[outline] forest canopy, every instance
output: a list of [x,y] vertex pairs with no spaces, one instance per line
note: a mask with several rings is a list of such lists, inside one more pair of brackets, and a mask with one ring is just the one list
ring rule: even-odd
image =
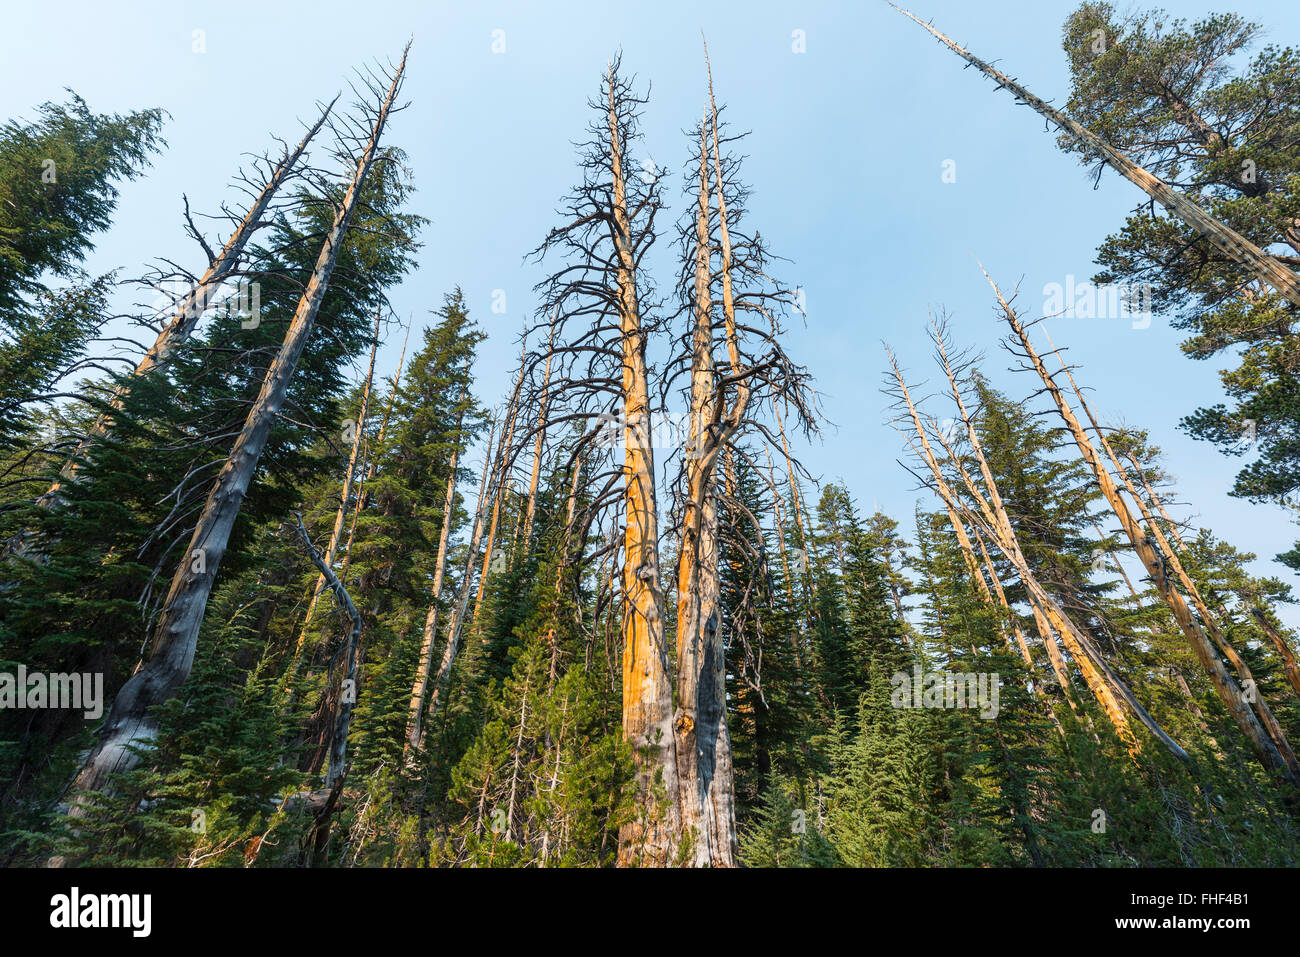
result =
[[[142,273],[88,271],[96,241],[137,212],[119,198],[168,148],[164,109],[102,114],[75,92],[0,126],[0,859],[6,866],[319,867],[926,867],[1294,866],[1300,862],[1300,669],[1287,619],[1296,550],[1265,575],[1233,532],[1179,520],[1179,488],[1146,424],[1111,420],[1049,320],[1006,278],[972,262],[969,277],[998,323],[983,339],[936,304],[930,316],[889,317],[927,330],[929,356],[884,346],[862,361],[879,377],[878,412],[897,432],[897,479],[917,494],[911,515],[866,508],[874,489],[813,474],[804,453],[833,426],[813,356],[799,350],[809,319],[796,261],[764,235],[761,196],[793,185],[753,181],[744,124],[772,122],[726,108],[731,79],[698,51],[699,114],[678,116],[673,172],[648,162],[644,128],[664,108],[617,50],[595,76],[566,181],[536,202],[554,209],[552,225],[516,254],[541,270],[503,394],[484,386],[483,344],[498,335],[453,279],[421,315],[401,317],[393,299],[404,279],[431,267],[422,245],[442,224],[417,213],[414,191],[453,188],[415,169],[402,145],[419,135],[402,88],[422,53],[418,37],[390,59],[360,67],[344,95],[303,105],[300,131],[240,131],[252,149],[217,213],[182,208],[188,249],[162,249]],[[1184,333],[1188,359],[1225,358],[1222,401],[1189,399],[1183,430],[1232,456],[1248,423],[1254,449],[1229,494],[1293,511],[1300,475],[1293,321],[1300,304],[1300,82],[1295,49],[1262,43],[1262,27],[1230,12],[1188,21],[1085,1],[1065,19],[1060,39],[1071,92],[1059,108],[917,17],[901,10],[1001,92],[989,108],[1030,107],[1095,177],[1118,173],[1143,203],[1098,246],[1096,284],[1137,288]],[[385,343],[402,349],[391,376],[376,372]],[[1010,390],[988,374],[1007,360],[1017,372]]]

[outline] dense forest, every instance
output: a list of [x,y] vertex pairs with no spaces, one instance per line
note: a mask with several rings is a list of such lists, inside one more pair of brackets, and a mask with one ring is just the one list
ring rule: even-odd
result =
[[[420,56],[419,37],[391,61],[360,69],[346,94],[305,109],[302,131],[239,132],[259,154],[234,176],[230,204],[204,216],[183,206],[190,248],[157,250],[157,265],[139,276],[87,271],[95,240],[123,216],[118,191],[167,147],[162,109],[103,115],[75,93],[0,126],[0,862],[16,866],[317,867],[1294,866],[1300,862],[1300,671],[1285,616],[1300,544],[1265,577],[1229,531],[1177,520],[1179,493],[1143,423],[1105,421],[1087,378],[1012,284],[970,265],[1004,338],[976,342],[933,310],[928,357],[882,349],[859,360],[881,379],[878,410],[897,430],[897,479],[918,490],[914,515],[868,510],[873,490],[813,475],[800,456],[828,425],[812,357],[797,355],[790,329],[807,321],[795,263],[766,241],[755,205],[745,167],[745,117],[724,108],[728,78],[698,57],[701,114],[682,116],[676,174],[647,173],[639,149],[651,88],[615,51],[591,85],[588,128],[573,130],[572,181],[537,202],[555,209],[553,228],[517,253],[542,267],[506,394],[483,394],[478,356],[488,333],[458,287],[420,316],[398,317],[390,294],[419,267],[427,220],[411,210],[416,174],[401,147],[406,62]],[[1221,403],[1189,409],[1181,427],[1216,454],[1249,455],[1229,492],[1283,514],[1300,488],[1300,393],[1293,325],[1300,308],[1300,55],[1233,12],[1190,22],[1089,0],[1067,18],[1060,39],[1072,86],[1059,108],[904,10],[972,69],[953,82],[990,81],[990,109],[1038,113],[1093,177],[1123,177],[1140,204],[1098,248],[1096,283],[1133,292],[1184,332],[1186,359],[1228,358]],[[1010,357],[1021,389],[997,389],[986,371]],[[375,373],[382,344],[402,344],[395,373]]]

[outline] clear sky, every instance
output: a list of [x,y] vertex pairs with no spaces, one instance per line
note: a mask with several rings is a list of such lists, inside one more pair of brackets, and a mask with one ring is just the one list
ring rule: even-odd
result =
[[[607,57],[616,50],[651,91],[638,155],[673,171],[670,221],[684,205],[677,186],[690,149],[682,132],[699,117],[706,100],[699,30],[708,36],[717,91],[735,128],[750,129],[744,177],[754,188],[749,221],[784,258],[782,277],[805,290],[808,325],[791,336],[790,351],[813,372],[829,420],[822,440],[800,453],[814,475],[846,481],[864,510],[880,507],[908,526],[916,499],[937,505],[896,462],[903,443],[886,423],[881,340],[888,340],[915,378],[932,377],[925,331],[927,308],[947,308],[957,343],[983,348],[994,384],[1020,396],[1032,390],[1024,374],[1010,374],[990,293],[972,257],[978,257],[1001,284],[1023,286],[1021,303],[1031,315],[1043,309],[1043,286],[1092,276],[1095,249],[1144,195],[1110,172],[1096,189],[1077,160],[1058,151],[1041,118],[986,81],[881,1],[717,4],[658,2],[522,3],[259,2],[53,3],[6,0],[0,47],[0,117],[31,116],[34,105],[74,88],[97,112],[165,107],[167,148],[145,178],[124,187],[115,224],[99,241],[89,267],[135,274],[162,255],[198,268],[202,254],[182,233],[181,193],[196,211],[216,211],[244,154],[274,147],[271,134],[295,140],[317,101],[344,89],[352,67],[394,55],[414,36],[404,93],[412,106],[391,125],[387,140],[408,151],[418,190],[413,209],[430,218],[418,271],[391,295],[394,307],[421,327],[446,290],[459,283],[489,339],[482,347],[479,396],[491,405],[507,390],[518,330],[536,304],[530,289],[543,271],[522,259],[558,221],[553,208],[577,177],[572,142],[581,139]],[[1145,329],[1123,319],[1057,319],[1050,326],[1105,418],[1147,428],[1164,449],[1186,513],[1261,559],[1255,568],[1291,578],[1271,557],[1291,545],[1298,532],[1279,508],[1232,499],[1226,493],[1240,464],[1177,431],[1179,417],[1221,396],[1214,362],[1192,362],[1178,351],[1179,333],[1160,315]],[[1062,0],[1027,3],[917,0],[913,11],[1052,102],[1064,103],[1069,83],[1059,30],[1074,3]],[[1300,5],[1235,0],[1235,10],[1265,25],[1267,39],[1282,45],[1300,41]],[[1229,8],[1226,2],[1167,0],[1164,8],[1187,18]],[[665,293],[674,278],[666,237],[654,271]],[[392,372],[401,344],[395,331],[381,353],[381,371]],[[493,290],[505,290],[506,312],[492,313]],[[497,30],[504,31],[504,53],[492,51]]]

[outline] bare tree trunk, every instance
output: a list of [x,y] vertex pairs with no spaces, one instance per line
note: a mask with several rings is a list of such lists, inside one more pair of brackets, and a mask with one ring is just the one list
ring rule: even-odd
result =
[[236,268],[248,241],[260,226],[268,208],[277,192],[296,167],[306,148],[327,118],[335,101],[331,102],[295,148],[289,149],[272,171],[263,188],[221,250],[211,257],[207,268],[131,373],[129,378],[119,384],[108,401],[108,408],[97,417],[61,470],[60,477],[38,500],[37,504],[44,506],[57,501],[61,487],[76,478],[89,448],[111,432],[114,422],[114,414],[120,412],[139,377],[166,366],[177,348],[189,338],[212,298]]
[[[425,708],[425,698],[432,665],[448,543],[453,519],[459,450],[459,445],[453,449],[449,464],[449,475],[435,564],[434,577],[409,708],[405,751],[408,761],[422,740],[422,718]],[[458,418],[457,431],[458,436],[463,422],[463,411]]]
[[1267,618],[1262,608],[1254,606],[1251,611],[1253,616],[1273,645],[1283,662],[1286,676],[1294,692],[1300,697],[1300,668],[1297,664],[1296,657],[1283,637]]
[[[1011,607],[1006,598],[1004,590],[982,537],[977,534],[977,538],[984,567],[991,582],[999,604],[1006,612],[1011,613]],[[1016,641],[1016,645],[1031,676],[1034,674],[1034,664],[1027,640],[1019,624],[1013,618],[1011,625]]]
[[[363,388],[353,441],[340,492],[340,500],[328,544],[323,556],[325,563],[332,567],[342,534],[364,437],[380,327],[380,309],[377,307],[373,342],[370,354],[368,371]],[[300,654],[320,596],[327,583],[327,577],[322,573],[317,580],[300,630],[296,654]]]
[[1169,533],[1180,550],[1186,547],[1185,542],[1180,532],[1179,525],[1173,521],[1164,506],[1161,498],[1152,486],[1134,453],[1130,450],[1126,455],[1141,483],[1149,500],[1164,520]]
[[1055,404],[1083,457],[1094,473],[1104,497],[1110,505],[1152,581],[1168,606],[1227,709],[1251,743],[1264,767],[1293,783],[1300,784],[1300,775],[1283,756],[1243,697],[1241,689],[1221,661],[1168,573],[1168,561],[1154,546],[1154,540],[1144,534],[1121,497],[1113,479],[1061,391],[1030,341],[1014,310],[990,277],[989,282],[994,290],[1005,319]]
[[[1037,680],[1037,673],[1027,640],[1006,597],[1005,592],[982,536],[977,533],[976,537],[987,573],[996,593],[1000,605],[1010,618],[1016,641],[1033,685],[1033,690],[1038,697],[1046,714],[1061,735],[1065,735],[1064,728],[1044,693],[1043,683]],[[1077,711],[1069,686],[1061,683],[1062,695],[1072,710]],[[1058,659],[1060,650],[1055,647],[1055,642],[1049,630],[1043,637],[1045,642],[1050,641]],[[1057,677],[1059,683],[1065,674],[1063,663]],[[1049,660],[1053,661],[1054,669],[1056,662],[1049,650]]]
[[[1190,764],[1190,758],[1182,748],[1167,735],[1141,705],[1096,649],[1090,637],[1072,621],[1052,596],[1041,586],[1021,551],[1015,532],[1004,509],[997,510],[985,499],[952,451],[947,449],[949,459],[959,471],[964,485],[983,515],[984,530],[1013,565],[1029,593],[1030,601],[1058,633],[1080,669],[1086,683],[1118,734],[1134,756],[1141,750],[1141,744],[1128,720],[1128,714],[1133,714],[1181,763]],[[928,465],[934,478],[936,490],[948,505],[961,512],[965,509],[949,484],[932,452],[924,426],[891,352],[889,356],[899,391],[921,444],[914,447]],[[974,449],[987,485],[994,485],[987,464],[978,446]],[[973,424],[966,419],[968,434]]]
[[[1008,540],[1014,533],[1008,516],[985,456],[973,422],[968,413],[948,357],[940,326],[932,321],[932,337],[936,345],[939,358],[967,432],[968,439],[977,455],[996,526],[1000,528]],[[1064,691],[1069,699],[1068,679],[1050,628],[1043,628],[1043,616],[1035,615],[1045,647]],[[992,601],[989,590],[977,568],[970,543],[962,529],[963,524],[956,514],[953,505],[948,505],[949,518],[958,530],[959,541],[963,543],[963,552],[969,552],[968,563],[979,580],[981,591],[987,601]],[[985,553],[990,573],[996,579],[991,561]],[[915,420],[909,396],[907,402]],[[1086,664],[1081,664],[1081,670],[1086,669]],[[948,444],[940,437],[946,449]],[[1063,632],[1061,640],[1067,640]],[[922,434],[923,444],[927,444]]]
[[[1122,577],[1128,590],[1130,598],[1136,608],[1140,603],[1140,596],[1130,577],[1113,551],[1106,548],[1105,553]],[[1107,537],[1094,519],[1091,523],[1098,536],[1099,543]]]
[[483,468],[485,473],[481,480],[479,495],[463,568],[457,603],[453,608],[448,623],[448,633],[441,662],[433,684],[428,709],[430,720],[436,715],[457,654],[471,590],[473,585],[472,578],[485,525],[489,498],[487,480],[490,469],[492,437],[490,436]]
[[[623,681],[622,714],[623,731],[636,756],[639,817],[620,828],[618,861],[623,865],[643,864],[663,866],[673,862],[678,824],[678,788],[673,728],[673,696],[668,651],[664,636],[663,601],[658,552],[659,535],[646,350],[627,205],[623,153],[615,104],[613,70],[609,74],[608,120],[612,179],[613,228],[617,263],[617,295],[623,357],[622,381],[624,433],[625,517],[623,583]],[[664,790],[662,805],[655,796],[657,787]]]
[[510,466],[517,411],[524,373],[527,348],[525,339],[519,374],[505,414],[506,426],[503,439],[498,448],[497,458],[493,468],[493,504],[472,619],[475,623],[475,630],[479,628],[479,616],[492,561],[501,503],[507,483],[507,473]]
[[[718,818],[717,791],[730,790],[731,781],[717,781],[719,736],[725,733],[726,717],[724,653],[721,640],[722,614],[718,576],[717,504],[713,486],[716,458],[728,439],[730,423],[718,425],[720,396],[715,380],[711,297],[708,168],[704,122],[700,127],[699,185],[697,219],[689,430],[689,446],[686,452],[686,493],[678,564],[676,740],[682,846],[690,846],[695,866],[734,866],[734,824]],[[724,253],[723,275],[729,272],[728,256]],[[729,808],[729,793],[721,807]]]
[[357,652],[363,625],[362,618],[345,587],[329,565],[312,545],[301,520],[301,516],[297,516],[297,531],[307,553],[350,618],[352,625],[345,647],[346,668],[331,745],[329,763],[324,786],[326,790],[331,790],[342,781],[347,767],[346,748],[352,714],[357,698]]
[[[1252,696],[1260,720],[1283,760],[1300,784],[1300,766],[1283,728],[1274,715],[1250,669],[1205,603],[1196,585],[1185,570],[1177,553],[1166,537],[1105,436],[1096,417],[1058,351],[1057,355],[1069,383],[1087,417],[1100,445],[1131,498],[1137,505],[1143,520],[1153,536],[1159,555],[1174,572],[1193,604],[1203,627],[1217,647],[1229,661],[1243,682],[1253,689],[1253,695],[1242,694],[1240,699],[1244,707],[1249,708]],[[1050,348],[1056,351],[1051,339],[1047,336]]]
[[[369,492],[369,484],[375,476],[378,466],[377,458],[372,456],[359,489],[350,524],[348,537],[344,550],[343,563],[340,576],[346,582],[352,556],[352,551],[359,518],[367,503]],[[403,344],[390,392],[375,440],[376,457],[381,448],[400,383],[411,325],[409,321]]]
[[910,12],[891,3],[895,8],[928,31],[947,47],[1002,87],[1009,89],[1014,96],[1098,154],[1119,173],[1173,213],[1230,259],[1240,264],[1265,283],[1277,290],[1296,306],[1300,306],[1300,277],[1275,258],[1229,227],[1208,214],[1195,202],[1172,188],[1109,144],[1090,130],[1033,95],[1021,85],[989,64],[970,53],[929,24],[922,21]]
[[524,543],[526,552],[531,538],[547,422],[547,417],[549,398],[548,394],[554,339],[555,322],[552,321],[546,357],[542,390],[538,407],[538,414],[532,468],[523,532]]
[[[1291,649],[1264,615],[1261,609],[1252,606],[1251,613],[1281,658],[1288,681],[1296,695],[1300,697],[1300,668]],[[1152,486],[1134,453],[1130,451],[1126,455],[1146,494],[1147,498],[1160,515],[1179,550],[1186,548],[1178,527],[1166,510],[1160,497]],[[1155,527],[1154,521],[1148,518],[1148,523]],[[1075,392],[1082,397],[1076,386]],[[1221,609],[1226,618],[1226,610]]]
[[363,185],[372,164],[402,78],[406,56],[405,50],[384,100],[375,117],[371,132],[279,351],[267,371],[261,390],[202,510],[188,548],[176,572],[153,635],[148,661],[120,688],[100,737],[73,785],[75,797],[70,814],[83,816],[82,798],[90,791],[105,789],[112,774],[128,771],[140,762],[132,747],[146,745],[156,737],[157,724],[153,709],[173,696],[189,675],[206,604],[242,502],[257,469],[260,456],[285,397],[298,360],[308,340]]

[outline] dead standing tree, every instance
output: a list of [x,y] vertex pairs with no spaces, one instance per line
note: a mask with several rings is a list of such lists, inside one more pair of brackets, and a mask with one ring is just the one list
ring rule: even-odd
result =
[[[688,418],[679,485],[679,518],[676,705],[674,721],[682,846],[691,846],[695,866],[735,866],[736,842],[732,764],[727,723],[725,628],[719,568],[719,459],[734,452],[741,434],[757,431],[758,416],[780,402],[795,410],[800,428],[813,429],[813,405],[806,372],[788,359],[781,345],[781,317],[797,297],[767,276],[769,257],[759,237],[739,231],[748,189],[739,180],[739,160],[723,153],[722,146],[740,139],[723,134],[709,70],[709,111],[690,137],[699,154],[686,191],[695,200],[681,223],[682,272],[679,281],[680,314],[689,318],[664,384],[668,388],[679,374],[687,376]],[[720,342],[726,359],[719,363],[713,353]],[[730,495],[733,511],[749,511]],[[765,559],[749,565],[757,572],[766,567]],[[719,269],[712,269],[716,249]]]
[[154,708],[172,697],[188,678],[207,601],[242,502],[256,472],[260,457],[285,398],[298,360],[308,340],[361,191],[372,166],[388,118],[403,107],[394,106],[406,64],[406,50],[396,68],[380,79],[368,74],[364,82],[369,100],[358,105],[366,122],[342,147],[355,165],[347,191],[337,205],[332,226],[326,236],[309,281],[286,332],[282,346],[266,372],[262,387],[205,503],[154,628],[147,660],[119,691],[99,739],[74,782],[73,817],[85,813],[83,802],[90,792],[107,788],[111,776],[131,769],[140,762],[136,748],[147,745],[158,732]]
[[[473,581],[473,574],[494,492],[489,482],[496,425],[493,421],[490,431],[483,465],[477,502],[455,602],[452,607],[441,662],[432,684],[428,707],[430,718],[436,716],[440,703],[444,699],[452,668],[458,652]],[[413,743],[416,748],[422,748],[425,732],[420,730],[415,700],[411,706],[411,714],[415,722],[415,737]]]
[[476,630],[481,629],[482,621],[479,616],[492,567],[502,500],[506,489],[506,470],[512,459],[513,438],[518,406],[527,362],[527,344],[525,335],[521,348],[521,361],[513,390],[502,415],[503,427],[502,435],[492,467],[491,487],[493,491],[491,517],[488,525],[482,565],[479,575],[479,582],[471,618]]
[[339,605],[348,615],[350,630],[344,644],[345,667],[342,692],[330,744],[329,765],[324,784],[326,790],[331,791],[343,781],[346,771],[346,747],[352,715],[357,698],[357,674],[358,648],[363,626],[362,617],[342,582],[312,543],[299,515],[295,514],[296,530],[305,551],[326,582]]
[[[371,454],[369,463],[363,470],[363,474],[359,485],[349,527],[348,537],[343,549],[343,558],[340,578],[346,582],[351,562],[353,547],[360,517],[365,509],[369,496],[369,487],[376,475],[378,467],[378,454]],[[394,402],[399,392],[409,335],[412,323],[408,322],[402,348],[375,439],[374,449],[382,449]]]
[[422,723],[426,702],[426,692],[432,668],[433,651],[436,640],[438,616],[440,611],[448,545],[456,508],[456,487],[460,476],[458,464],[464,433],[462,432],[464,407],[466,403],[462,399],[462,410],[457,422],[456,434],[459,442],[453,447],[448,467],[448,479],[434,568],[434,576],[426,615],[408,712],[407,733],[404,755],[408,762],[413,760],[415,751],[423,740]]
[[[540,408],[543,393],[548,402],[547,428],[582,426],[572,456],[582,453],[595,493],[587,510],[594,512],[620,505],[625,521],[622,539],[623,730],[636,755],[637,818],[621,827],[618,863],[664,865],[674,862],[678,829],[676,759],[672,727],[672,684],[664,628],[664,599],[659,560],[659,523],[652,439],[651,373],[646,347],[659,325],[641,260],[656,241],[655,218],[661,206],[658,171],[646,166],[638,175],[628,153],[639,138],[639,111],[646,101],[621,74],[618,56],[608,64],[599,99],[589,103],[597,116],[579,153],[583,180],[563,201],[564,225],[551,231],[534,255],[561,254],[567,263],[540,285],[539,317],[554,328],[549,377],[541,386],[536,356],[531,364],[527,406]],[[611,462],[615,431],[623,446],[622,468]]]

